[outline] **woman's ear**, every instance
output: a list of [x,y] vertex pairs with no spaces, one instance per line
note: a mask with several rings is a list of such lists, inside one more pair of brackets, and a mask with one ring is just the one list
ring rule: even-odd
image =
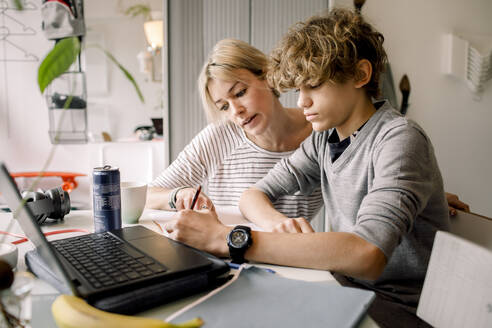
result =
[[356,70],[355,81],[355,87],[357,88],[361,88],[367,84],[371,80],[372,72],[372,66],[370,62],[366,59],[361,59],[357,64]]

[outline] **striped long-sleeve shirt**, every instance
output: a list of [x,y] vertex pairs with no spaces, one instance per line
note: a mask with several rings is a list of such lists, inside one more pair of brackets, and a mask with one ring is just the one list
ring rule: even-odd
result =
[[[241,129],[232,123],[225,123],[218,125],[211,124],[204,128],[178,156],[176,160],[153,181],[152,185],[171,189],[182,186],[193,186],[202,185],[206,193],[216,206],[238,206],[240,196],[244,191],[266,175],[273,166],[282,159],[291,155],[294,151],[282,152],[271,152],[261,148],[249,140]],[[276,200],[274,204],[275,208],[288,217],[303,217],[309,220],[313,218],[323,204],[321,193],[319,187],[310,195],[303,195],[299,193],[283,196]]]

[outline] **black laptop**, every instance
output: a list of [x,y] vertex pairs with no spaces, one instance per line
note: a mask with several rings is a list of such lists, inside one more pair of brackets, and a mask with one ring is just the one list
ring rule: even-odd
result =
[[61,292],[79,296],[97,308],[107,311],[126,314],[136,313],[216,286],[224,281],[223,275],[230,270],[226,263],[208,254],[165,237],[142,226],[134,226],[101,233],[95,233],[48,242],[28,207],[21,205],[22,198],[5,165],[0,163],[0,190],[27,237],[35,246],[35,250],[26,253],[26,263],[29,269],[39,277],[46,280]]

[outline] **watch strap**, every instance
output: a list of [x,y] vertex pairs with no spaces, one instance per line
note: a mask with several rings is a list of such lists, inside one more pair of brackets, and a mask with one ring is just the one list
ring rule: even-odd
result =
[[169,196],[168,204],[171,209],[176,209],[176,201],[177,193],[181,190],[187,188],[191,188],[188,186],[182,186],[172,190]]

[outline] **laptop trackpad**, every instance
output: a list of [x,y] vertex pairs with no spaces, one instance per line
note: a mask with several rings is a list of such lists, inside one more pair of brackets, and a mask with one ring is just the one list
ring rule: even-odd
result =
[[162,236],[159,235],[155,236],[126,241],[132,245],[161,263],[166,267],[168,273],[179,271],[191,270],[210,265],[212,264],[212,262],[189,247]]

